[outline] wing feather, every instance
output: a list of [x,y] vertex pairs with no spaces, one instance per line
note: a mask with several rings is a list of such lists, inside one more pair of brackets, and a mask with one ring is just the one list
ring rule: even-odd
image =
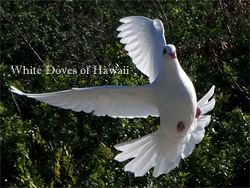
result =
[[148,85],[144,86],[138,86],[134,87],[124,86],[102,86],[87,88],[72,88],[71,90],[67,90],[56,92],[48,93],[32,94],[24,93],[16,88],[11,86],[11,91],[20,95],[24,95],[28,97],[33,98],[39,101],[45,102],[51,105],[59,107],[66,109],[70,109],[77,112],[82,111],[89,113],[93,111],[95,115],[99,116],[103,116],[107,115],[111,117],[125,117],[130,118],[139,117],[143,117],[145,118],[150,115],[153,116],[159,116],[159,114],[153,91],[151,89]]
[[123,24],[116,29],[121,32],[117,36],[121,38],[120,42],[125,45],[125,50],[127,50],[129,55],[132,59],[133,62],[140,71],[149,77],[150,83],[151,83],[155,80],[159,73],[160,67],[163,62],[162,53],[163,48],[166,44],[164,36],[164,29],[161,21],[157,19],[153,20],[140,16],[133,16],[129,17],[125,17],[120,20]]

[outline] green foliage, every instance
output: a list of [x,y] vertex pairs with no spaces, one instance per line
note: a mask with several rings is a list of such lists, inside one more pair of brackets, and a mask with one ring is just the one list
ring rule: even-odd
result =
[[[158,187],[213,186],[217,187],[234,186],[248,186],[249,160],[249,62],[249,3],[245,1],[178,1],[101,1],[1,1],[1,62],[0,66],[1,78],[1,101],[0,105],[1,125],[0,133],[1,149],[1,187],[129,187]],[[216,87],[216,106],[212,114],[213,119],[206,130],[206,134],[203,140],[195,149],[191,156],[181,162],[179,167],[169,173],[158,178],[153,178],[150,173],[140,178],[134,178],[133,174],[122,171],[125,163],[119,163],[113,160],[117,152],[112,146],[126,140],[131,140],[147,134],[155,130],[159,125],[159,119],[155,118],[139,119],[114,119],[107,117],[96,117],[92,114],[78,113],[61,109],[20,96],[15,96],[9,92],[9,86],[13,85],[24,91],[36,93],[61,90],[73,87],[83,87],[101,85],[140,85],[148,83],[147,78],[138,71],[133,64],[116,37],[119,18],[131,15],[141,15],[153,18],[160,18],[164,23],[167,42],[175,44],[180,62],[193,81],[200,99],[214,83]],[[111,67],[116,65],[130,67],[130,75],[46,74],[44,70],[42,74],[31,75],[27,74],[12,74],[11,65],[22,65],[35,67],[43,69],[48,65],[56,67],[81,68],[90,65],[100,65]]]

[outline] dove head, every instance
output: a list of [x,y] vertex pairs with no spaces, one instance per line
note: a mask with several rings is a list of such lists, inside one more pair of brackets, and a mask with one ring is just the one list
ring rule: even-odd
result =
[[169,44],[165,46],[163,50],[163,54],[165,55],[165,54],[171,58],[172,59],[176,59],[177,58],[176,49],[174,45],[170,44]]

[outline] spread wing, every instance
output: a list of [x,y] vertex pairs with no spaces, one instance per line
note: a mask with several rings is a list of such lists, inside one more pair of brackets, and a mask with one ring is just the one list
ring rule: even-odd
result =
[[99,116],[103,116],[107,115],[111,117],[124,117],[128,118],[153,116],[159,116],[158,110],[153,92],[148,86],[139,86],[135,87],[123,86],[104,86],[85,88],[72,88],[71,90],[67,90],[56,92],[48,93],[32,94],[24,93],[11,85],[11,91],[14,93],[36,99],[36,100],[48,103],[48,104],[66,109],[70,109],[77,112],[82,111],[89,113],[93,111],[95,115]]
[[121,18],[120,22],[125,23],[116,29],[121,32],[117,36],[121,38],[120,42],[125,44],[125,50],[127,50],[129,55],[132,59],[133,62],[140,71],[149,77],[150,83],[152,83],[158,75],[160,67],[160,65],[163,61],[162,54],[163,48],[166,44],[164,36],[164,30],[162,22],[158,19],[152,20],[145,17],[139,16],[133,16],[129,17]]

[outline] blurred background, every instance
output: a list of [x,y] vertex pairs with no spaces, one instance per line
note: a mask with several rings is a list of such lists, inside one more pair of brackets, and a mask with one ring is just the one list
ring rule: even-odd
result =
[[[250,5],[248,0],[184,1],[101,1],[1,1],[1,62],[0,66],[1,78],[1,99],[0,108],[1,122],[0,131],[1,153],[1,187],[167,187],[192,187],[199,186],[226,187],[230,186],[239,187],[249,187],[249,119],[249,11]],[[181,162],[179,166],[168,174],[155,178],[149,173],[143,177],[135,178],[131,173],[122,171],[125,163],[119,163],[113,159],[117,152],[112,145],[125,141],[134,139],[152,132],[159,126],[159,119],[150,117],[146,119],[115,119],[107,117],[97,117],[92,114],[80,113],[61,109],[27,98],[11,94],[8,88],[12,85],[23,91],[35,93],[51,92],[76,87],[83,87],[103,85],[142,85],[148,83],[148,79],[136,69],[123,47],[118,41],[116,28],[120,25],[119,19],[132,15],[139,15],[148,17],[152,19],[159,18],[164,24],[167,43],[173,43],[177,48],[178,58],[182,66],[193,82],[197,92],[198,99],[202,97],[212,85],[216,86],[216,106],[212,113],[212,120],[206,131],[203,141],[197,146],[189,157]],[[40,74],[33,75],[27,74],[14,74],[11,69],[11,65],[22,65],[44,69],[48,64],[55,67],[80,68],[93,65],[100,65],[108,67],[121,66],[129,66],[130,75],[109,74],[103,75],[71,74],[48,74],[44,71]]]

